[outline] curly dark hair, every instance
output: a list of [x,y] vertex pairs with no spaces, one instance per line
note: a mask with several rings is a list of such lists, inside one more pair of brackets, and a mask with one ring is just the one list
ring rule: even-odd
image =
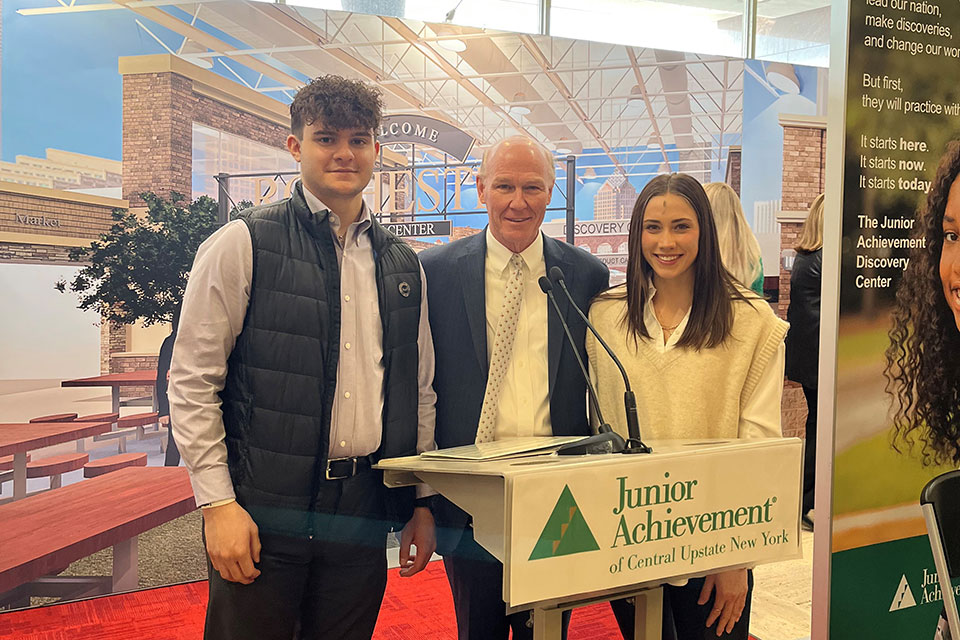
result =
[[960,346],[960,337],[954,317],[945,300],[939,272],[943,241],[942,223],[950,189],[960,172],[960,140],[949,143],[940,161],[935,178],[927,194],[926,204],[917,212],[914,238],[925,240],[925,245],[912,250],[909,262],[897,291],[892,326],[889,332],[890,344],[886,351],[886,390],[894,400],[893,445],[897,451],[909,450],[920,441],[924,464],[960,463],[960,360],[956,357]]
[[299,90],[290,106],[291,120],[291,132],[301,140],[304,127],[319,121],[332,130],[355,129],[371,130],[375,134],[381,122],[382,114],[382,95],[380,89],[358,80],[349,79],[336,75],[324,75],[316,78]]

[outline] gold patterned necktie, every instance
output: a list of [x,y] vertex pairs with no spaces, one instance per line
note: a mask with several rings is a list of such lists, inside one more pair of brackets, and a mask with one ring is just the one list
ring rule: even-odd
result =
[[503,303],[497,325],[482,408],[477,430],[476,443],[489,442],[495,440],[495,426],[499,399],[507,370],[511,359],[523,295],[522,267],[524,263],[520,254],[513,254],[509,262],[510,272],[506,281]]

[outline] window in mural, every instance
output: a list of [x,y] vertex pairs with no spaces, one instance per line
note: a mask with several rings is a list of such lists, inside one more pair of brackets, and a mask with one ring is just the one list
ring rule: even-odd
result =
[[[298,171],[297,164],[285,149],[274,148],[199,124],[194,123],[192,137],[192,179],[193,199],[205,194],[216,199],[218,195],[218,184],[215,176],[219,173],[290,172]],[[254,201],[257,187],[256,180],[231,180],[230,195],[236,204],[243,200]]]

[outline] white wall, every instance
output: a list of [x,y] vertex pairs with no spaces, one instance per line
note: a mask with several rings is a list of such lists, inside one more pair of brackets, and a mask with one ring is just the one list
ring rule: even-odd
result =
[[54,283],[61,278],[70,281],[78,271],[78,267],[44,265],[0,264],[0,380],[47,379],[60,379],[98,375],[100,339],[99,315],[92,312],[82,312],[77,309],[77,297],[72,292],[60,293],[54,289]]

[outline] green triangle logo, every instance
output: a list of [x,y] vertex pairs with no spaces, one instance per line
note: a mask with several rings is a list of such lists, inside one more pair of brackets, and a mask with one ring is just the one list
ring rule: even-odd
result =
[[568,555],[584,552],[599,550],[599,546],[575,500],[568,486],[566,484],[529,558],[531,560]]

